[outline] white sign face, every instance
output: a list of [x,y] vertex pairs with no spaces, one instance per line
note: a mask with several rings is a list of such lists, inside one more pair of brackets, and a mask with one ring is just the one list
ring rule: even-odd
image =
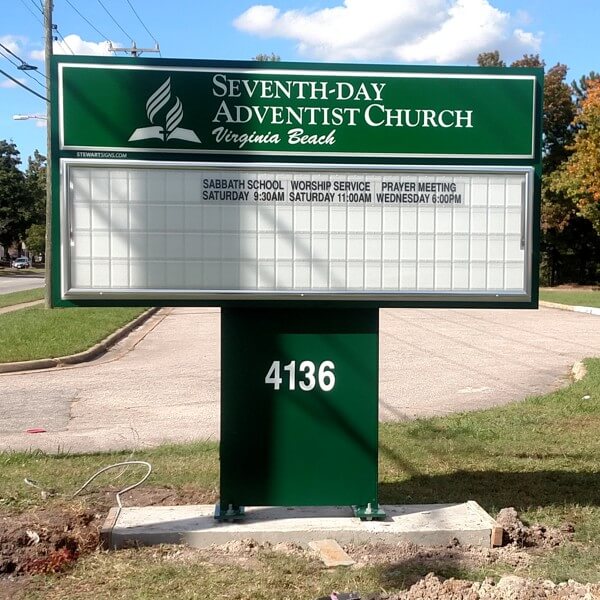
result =
[[523,301],[529,297],[532,168],[393,168],[268,165],[222,165],[113,162],[64,160],[63,237],[71,242],[63,245],[63,298],[162,298],[221,299],[225,297],[331,299],[401,299]]

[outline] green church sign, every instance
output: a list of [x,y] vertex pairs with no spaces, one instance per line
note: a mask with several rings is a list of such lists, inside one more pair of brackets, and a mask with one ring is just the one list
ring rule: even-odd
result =
[[240,68],[177,62],[172,65],[74,62],[65,61],[58,64],[61,150],[247,155],[356,157],[469,158],[532,159],[535,153],[535,122],[536,76],[513,71],[508,74],[478,73],[476,69],[378,71],[355,68],[292,69],[288,68]]
[[537,302],[537,255],[541,162],[542,69],[302,64],[55,56],[52,71],[53,240],[57,240],[53,266],[53,302],[56,306],[142,302],[156,304],[215,305],[279,303],[358,306],[535,306]]
[[366,519],[384,519],[378,500],[378,335],[380,307],[536,307],[541,176],[542,69],[483,69],[472,67],[417,67],[130,59],[55,56],[52,65],[52,292],[54,305],[213,305],[221,307],[221,388],[220,499],[214,516],[225,521],[242,517],[245,506],[352,505],[356,516]]

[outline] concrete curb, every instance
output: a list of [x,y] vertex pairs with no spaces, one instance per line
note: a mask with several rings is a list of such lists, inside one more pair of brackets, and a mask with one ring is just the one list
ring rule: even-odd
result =
[[579,306],[574,306],[551,302],[545,301],[539,301],[539,305],[544,307],[568,311],[577,312],[598,316],[600,316],[600,308],[595,307]]
[[134,329],[142,324],[152,316],[158,312],[159,307],[153,307],[141,314],[135,319],[116,331],[100,342],[92,347],[86,350],[76,354],[55,358],[41,359],[0,364],[0,373],[8,373],[52,368],[84,362],[94,359],[103,354],[112,346],[127,336]]
[[28,308],[36,306],[44,303],[44,299],[40,300],[37,300],[4,307],[0,308],[0,314],[5,314],[19,310]]

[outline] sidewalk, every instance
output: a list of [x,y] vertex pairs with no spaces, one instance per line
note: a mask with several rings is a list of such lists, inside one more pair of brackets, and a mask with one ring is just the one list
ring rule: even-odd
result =
[[0,308],[0,314],[10,313],[18,310],[27,308],[43,304],[45,300],[38,300],[24,303],[22,303],[8,306]]
[[[130,332],[141,325],[160,309],[154,308],[147,311],[128,324],[88,350],[72,355],[51,359],[43,359],[11,363],[0,363],[0,373],[6,373],[33,370],[45,369],[80,363],[96,359],[103,354],[111,347],[122,339],[128,336]],[[562,310],[600,316],[600,307],[574,306],[539,300],[540,307]],[[0,314],[6,313],[43,304],[43,300],[29,302],[0,308]]]
[[539,300],[539,305],[544,307],[588,314],[598,316],[600,316],[600,308],[596,307],[580,306],[576,306],[553,302],[543,301]]
[[[158,308],[151,308],[143,313],[127,324],[105,338],[105,339],[86,350],[75,354],[54,358],[41,359],[8,363],[0,363],[0,373],[7,373],[37,370],[76,364],[89,361],[99,357],[118,342],[128,336],[133,330],[141,325],[159,310]],[[13,312],[20,309],[38,305],[43,303],[43,300],[11,306],[0,309],[0,313]]]
[[[197,308],[164,309],[97,360],[76,365],[37,371],[0,374],[0,450],[42,450],[48,452],[87,452],[132,449],[198,440],[218,440],[220,428],[220,318],[219,309]],[[380,311],[379,413],[381,421],[397,421],[498,406],[550,391],[568,382],[572,364],[586,357],[600,355],[600,337],[590,315],[544,308],[540,310],[388,309]],[[43,429],[44,433],[26,433],[33,428]]]

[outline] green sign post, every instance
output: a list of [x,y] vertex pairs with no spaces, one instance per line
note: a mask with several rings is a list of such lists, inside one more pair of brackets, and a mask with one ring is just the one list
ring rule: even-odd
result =
[[239,515],[242,505],[350,505],[372,517],[380,516],[377,499],[378,397],[378,311],[374,309],[335,310],[253,309],[225,308],[222,314],[221,450],[220,517],[229,518]]
[[243,505],[353,505],[362,518],[383,518],[377,498],[377,438],[378,308],[399,306],[490,307],[537,308],[538,233],[541,163],[542,70],[525,68],[409,67],[66,57],[53,58],[52,81],[53,241],[53,306],[126,305],[209,305],[222,307],[221,497],[216,517],[226,519],[241,517]]

